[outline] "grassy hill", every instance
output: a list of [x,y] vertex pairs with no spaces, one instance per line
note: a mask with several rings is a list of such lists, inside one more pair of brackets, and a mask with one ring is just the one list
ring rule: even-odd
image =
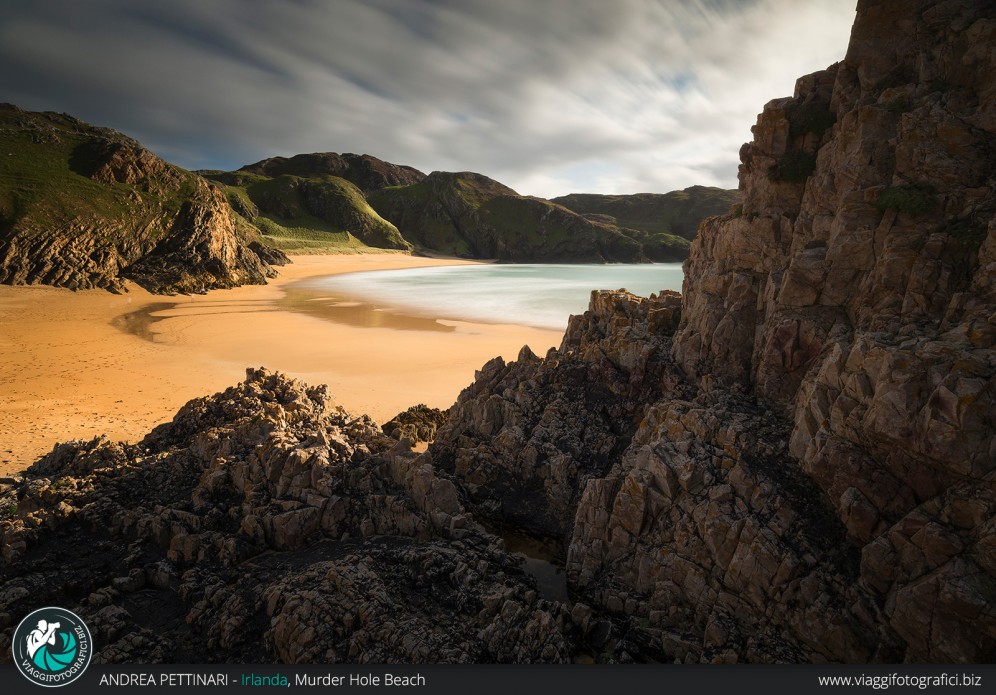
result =
[[202,172],[204,176],[220,184],[232,208],[264,235],[265,242],[288,253],[358,252],[378,249],[385,250],[410,251],[412,247],[401,235],[395,226],[380,217],[368,204],[361,190],[348,180],[324,172],[311,177],[283,174],[272,177],[241,170],[236,172]]
[[124,279],[131,279],[156,292],[172,292],[264,282],[273,272],[269,265],[286,261],[286,257],[265,248],[256,229],[236,219],[221,193],[201,177],[164,162],[132,139],[112,130],[94,127],[65,114],[25,112],[12,105],[0,105],[0,281],[9,284],[48,284],[78,289],[95,288],[122,289]]
[[651,233],[622,227],[614,223],[585,217],[551,201],[519,195],[512,189],[482,175],[470,172],[433,172],[424,181],[406,186],[388,187],[369,195],[369,202],[383,217],[391,221],[417,249],[469,258],[490,258],[512,262],[632,262],[678,260],[687,256],[688,241],[667,233]]
[[169,164],[121,133],[88,125],[67,115],[30,113],[7,105],[0,106],[0,282],[53,284],[76,288],[103,287],[118,289],[130,278],[158,292],[186,291],[265,281],[273,264],[286,262],[285,253],[419,252],[516,262],[634,262],[683,260],[700,219],[725,210],[739,198],[737,192],[696,186],[672,193],[611,196],[576,194],[551,201],[522,195],[497,181],[473,172],[422,172],[365,155],[318,153],[266,159],[231,172],[215,171],[189,172]]
[[552,201],[586,216],[600,216],[603,221],[653,234],[668,233],[690,240],[694,239],[699,223],[708,217],[724,214],[734,205],[740,202],[740,191],[701,186],[692,186],[686,189],[663,194],[647,193],[626,195],[572,194],[552,199]]

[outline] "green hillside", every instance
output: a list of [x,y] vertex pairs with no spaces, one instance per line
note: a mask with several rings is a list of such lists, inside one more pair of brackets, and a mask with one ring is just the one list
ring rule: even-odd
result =
[[282,174],[273,178],[243,171],[231,172],[203,172],[204,176],[221,184],[231,207],[262,233],[267,243],[288,253],[354,252],[378,249],[410,252],[411,246],[401,235],[395,226],[380,217],[369,205],[358,187],[345,179],[327,174],[310,177]]
[[615,221],[583,216],[551,201],[520,195],[503,184],[473,172],[433,172],[425,180],[413,185],[386,188],[369,195],[369,202],[382,216],[395,224],[405,237],[419,250],[472,258],[491,258],[512,262],[635,262],[680,260],[687,256],[689,241],[666,232],[651,232],[619,226]]
[[599,215],[604,221],[624,227],[654,234],[667,233],[693,240],[701,221],[709,217],[726,213],[732,206],[740,202],[740,193],[735,189],[730,190],[713,187],[693,186],[686,189],[663,194],[645,193],[626,195],[572,194],[552,199],[553,201],[574,211],[588,216]]
[[168,164],[130,138],[109,129],[94,127],[65,114],[27,112],[8,104],[0,105],[0,282],[11,284],[47,284],[79,289],[96,288],[121,289],[128,278],[155,292],[171,292],[263,282],[272,272],[270,264],[286,262],[284,255],[265,250],[256,229],[236,222],[221,192],[197,175]]

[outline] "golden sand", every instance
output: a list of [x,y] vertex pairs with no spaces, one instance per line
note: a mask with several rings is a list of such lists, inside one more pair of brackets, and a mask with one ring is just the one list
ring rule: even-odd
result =
[[169,420],[187,400],[219,391],[243,380],[246,367],[266,366],[313,384],[327,383],[339,403],[355,414],[366,413],[381,423],[417,402],[446,409],[473,379],[475,370],[497,354],[512,360],[526,343],[539,355],[560,342],[561,332],[517,326],[448,321],[381,312],[375,322],[358,318],[347,322],[327,320],[313,307],[300,305],[307,300],[294,284],[311,277],[349,272],[455,264],[461,261],[382,254],[365,255],[299,256],[267,285],[222,290],[196,296],[163,297],[150,294],[133,285],[124,296],[97,290],[76,292],[50,287],[0,287],[0,474],[22,470],[58,442],[104,434],[115,440],[136,442],[155,425]]

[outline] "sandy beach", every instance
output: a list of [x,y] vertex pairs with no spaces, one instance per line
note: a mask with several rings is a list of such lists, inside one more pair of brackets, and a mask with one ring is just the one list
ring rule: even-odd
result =
[[539,355],[560,342],[561,332],[516,326],[438,320],[433,317],[379,316],[376,325],[330,321],[312,306],[288,300],[302,294],[294,288],[309,278],[340,273],[462,263],[462,261],[383,254],[361,255],[299,256],[266,286],[250,286],[195,296],[159,297],[134,286],[123,296],[99,290],[78,292],[48,287],[0,287],[0,475],[22,470],[58,442],[104,434],[115,440],[136,442],[155,425],[169,420],[187,400],[219,391],[242,380],[246,367],[265,366],[311,383],[328,383],[338,402],[353,413],[367,413],[380,423],[417,402],[446,409],[473,379],[474,371],[497,354],[512,360],[526,343]]

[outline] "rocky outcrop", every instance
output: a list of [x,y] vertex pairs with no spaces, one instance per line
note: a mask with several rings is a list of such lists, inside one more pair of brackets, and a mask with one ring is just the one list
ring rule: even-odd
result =
[[688,262],[677,332],[630,330],[650,320],[621,307],[653,307],[595,298],[587,319],[572,319],[573,352],[567,345],[540,361],[525,353],[515,364],[490,363],[454,407],[426,456],[461,482],[470,510],[559,538],[564,547],[570,588],[595,610],[644,619],[670,658],[695,661],[875,661],[986,662],[996,657],[996,567],[991,559],[996,535],[995,322],[996,192],[990,179],[996,159],[994,22],[976,2],[861,3],[845,62],[799,80],[795,96],[768,103],[741,155],[742,207],[702,225]]
[[[684,322],[675,339],[675,355],[690,374],[755,391],[793,421],[788,450],[836,506],[852,544],[862,552],[860,580],[878,594],[886,622],[907,641],[910,657],[935,660],[976,659],[993,654],[996,636],[990,604],[996,592],[988,549],[992,544],[996,455],[996,338],[994,276],[996,269],[996,193],[991,178],[996,162],[996,112],[992,100],[996,23],[974,2],[920,2],[893,5],[861,3],[845,62],[800,80],[793,98],[769,102],[754,128],[755,140],[742,151],[743,213],[704,224],[687,267]],[[776,172],[784,161],[802,156],[811,161],[807,174],[785,182]]]
[[434,441],[438,427],[446,420],[446,412],[436,408],[431,408],[423,404],[418,404],[397,415],[382,426],[384,433],[398,440],[406,438],[413,444]]
[[202,179],[166,163],[136,142],[113,131],[93,127],[68,116],[26,112],[9,105],[0,106],[0,138],[7,153],[4,172],[0,174],[0,282],[11,284],[46,284],[78,289],[103,288],[121,291],[127,278],[154,292],[175,293],[262,283],[274,275],[271,265],[289,262],[281,252],[261,249],[258,231],[234,219],[223,195]]
[[582,487],[589,478],[604,476],[637,428],[648,403],[655,401],[668,387],[679,388],[667,368],[669,352],[663,327],[676,323],[678,295],[670,291],[646,300],[621,291],[593,294],[591,311],[572,319],[561,347],[540,360],[526,346],[512,364],[496,357],[479,371],[475,383],[463,392],[438,431],[428,456],[433,465],[458,477],[478,513],[539,536],[568,537]]
[[240,235],[232,218],[231,210],[220,191],[199,179],[189,200],[185,202],[166,236],[134,263],[122,269],[121,275],[152,291],[170,293],[185,293],[250,284],[264,284],[266,277],[275,277],[275,272],[268,266],[285,264],[290,260],[278,250],[264,247],[259,241],[248,241]]
[[561,348],[541,359],[524,350],[515,363],[489,362],[454,406],[425,457],[436,468],[452,475],[467,494],[468,510],[490,522],[557,539],[563,548],[570,587],[578,598],[601,613],[638,619],[647,629],[656,648],[671,661],[787,661],[895,659],[900,652],[894,634],[876,622],[874,598],[853,586],[858,570],[857,554],[846,545],[846,530],[820,489],[796,465],[788,453],[789,423],[764,403],[717,388],[704,393],[686,380],[671,358],[671,338],[678,324],[680,299],[674,292],[643,299],[621,292],[595,292],[588,313],[572,319]]
[[194,400],[137,445],[121,445],[103,438],[60,445],[20,477],[0,484],[0,541],[4,562],[0,567],[0,641],[8,645],[16,616],[50,600],[78,611],[94,632],[98,660],[106,662],[423,662],[566,661],[585,649],[584,627],[576,625],[567,606],[540,597],[515,557],[465,513],[458,488],[365,417],[353,417],[330,401],[326,386],[314,388],[262,370],[248,370],[246,382],[213,397]]

